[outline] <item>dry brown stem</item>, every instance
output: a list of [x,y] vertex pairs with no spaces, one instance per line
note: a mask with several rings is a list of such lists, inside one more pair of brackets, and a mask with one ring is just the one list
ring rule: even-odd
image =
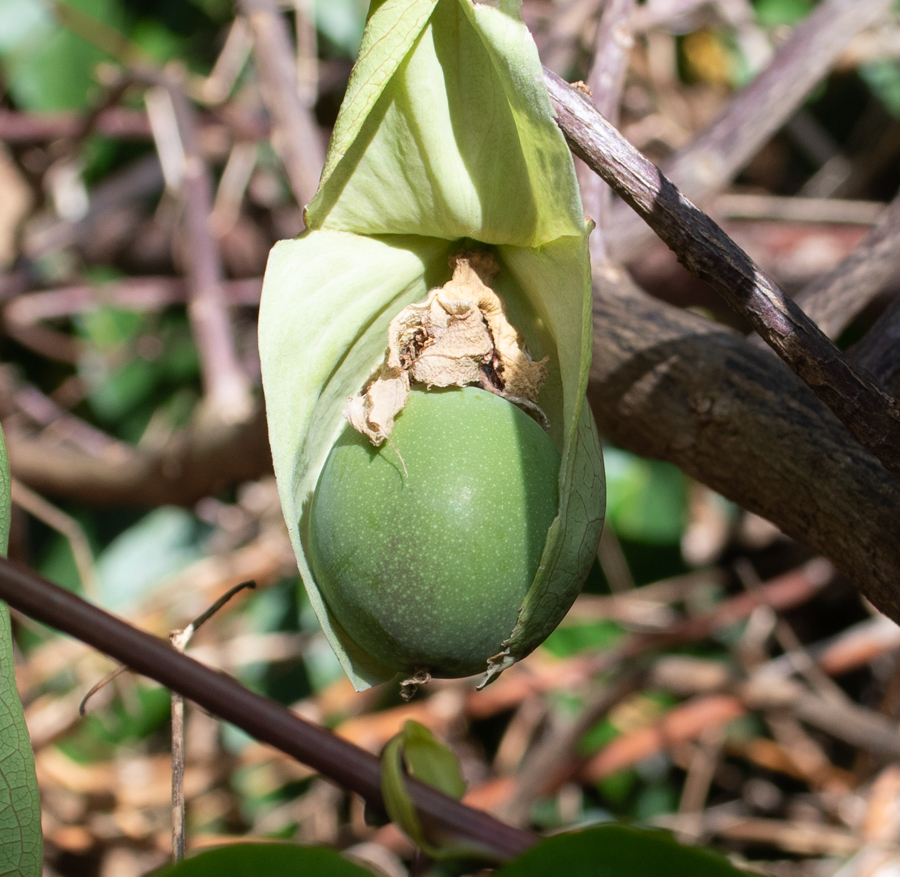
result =
[[[597,27],[592,64],[587,83],[596,107],[612,124],[616,124],[623,85],[633,42],[630,23],[635,7],[635,0],[609,0],[603,7]],[[599,228],[590,241],[592,263],[601,263],[607,259],[605,227],[611,204],[611,191],[605,182],[580,163],[577,168],[585,214],[593,219]]]
[[[900,196],[897,196],[883,213],[876,224],[854,250],[831,271],[810,283],[796,295],[795,300],[829,337],[836,338],[849,324],[882,290],[887,282],[900,271]],[[863,363],[859,352],[855,361],[877,375],[880,369]]]
[[178,83],[167,77],[161,81],[171,100],[184,158],[181,183],[185,206],[185,216],[189,243],[185,250],[187,277],[190,293],[188,312],[201,361],[203,383],[211,415],[225,424],[242,422],[250,416],[252,409],[248,379],[241,366],[236,353],[229,311],[222,287],[224,272],[221,255],[211,227],[213,196],[211,176],[199,149],[194,112]]
[[254,43],[254,56],[259,73],[265,102],[274,121],[274,144],[281,158],[297,203],[303,208],[311,199],[316,190],[324,161],[324,151],[318,130],[309,108],[304,105],[299,92],[294,54],[286,24],[274,0],[240,0],[239,6],[249,21]]
[[851,349],[851,357],[858,367],[869,372],[879,381],[886,390],[896,397],[900,396],[900,334],[900,298],[897,298],[888,308],[871,328],[864,338]]
[[160,448],[145,448],[116,444],[114,454],[95,455],[50,438],[43,440],[12,430],[6,436],[12,473],[37,492],[79,499],[88,503],[155,506],[167,504],[190,505],[233,484],[257,478],[272,470],[263,409],[259,406],[246,422],[229,426],[199,419],[186,430],[176,434]]

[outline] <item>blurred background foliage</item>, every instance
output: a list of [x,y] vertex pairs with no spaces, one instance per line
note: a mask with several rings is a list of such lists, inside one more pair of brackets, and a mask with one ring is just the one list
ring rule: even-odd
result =
[[[259,400],[254,307],[268,247],[302,229],[302,218],[275,152],[267,143],[268,117],[247,38],[235,30],[233,5],[223,0],[0,0],[0,74],[2,78],[0,177],[0,291],[7,322],[0,346],[2,414],[12,447],[40,439],[74,443],[114,462],[124,445],[149,455],[167,447],[203,415],[203,367],[181,280],[190,261],[182,228],[183,196],[166,183],[145,83],[122,69],[175,69],[198,114],[201,148],[216,189],[213,226],[233,310],[234,349]],[[188,500],[148,501],[150,490],[103,495],[49,483],[17,487],[11,557],[160,635],[186,624],[234,582],[253,577],[259,588],[236,599],[198,635],[193,653],[237,676],[242,682],[377,750],[407,716],[429,725],[457,751],[478,805],[513,818],[503,786],[537,748],[590,712],[604,686],[623,667],[603,661],[642,634],[665,632],[779,576],[804,569],[810,553],[673,468],[607,444],[608,524],[597,566],[574,613],[512,679],[475,696],[467,683],[443,682],[407,707],[391,685],[357,696],[350,691],[301,591],[265,458],[257,474]],[[674,746],[636,741],[638,732],[667,716],[678,722],[687,695],[651,679],[584,727],[563,783],[533,793],[518,822],[547,830],[620,818],[663,825],[712,839],[771,874],[842,874],[878,763],[864,749],[749,712],[678,729]],[[144,680],[123,675],[93,698],[83,720],[76,714],[80,697],[111,668],[106,660],[17,615],[23,693],[44,797],[48,874],[138,875],[165,862],[168,839],[168,693]],[[189,844],[197,847],[237,835],[333,843],[393,874],[405,874],[412,851],[396,830],[367,828],[360,804],[286,759],[196,711],[188,725]],[[755,0],[749,19],[730,25],[712,2],[638,37],[623,99],[623,130],[653,158],[665,158],[707,122],[815,6],[812,0]],[[834,193],[877,205],[892,198],[900,175],[900,64],[883,54],[840,68],[802,107],[802,121],[779,133],[739,178],[736,190],[793,196],[809,192],[831,150],[851,167]],[[727,666],[753,646],[772,661],[796,643],[818,643],[872,617],[848,583],[833,578],[775,619],[749,616],[781,633],[751,644],[746,614],[671,645],[665,655]],[[363,30],[367,4],[359,0],[299,0],[283,9],[294,35],[313,47],[316,95],[310,106],[325,143]],[[842,258],[863,234],[857,225],[782,225],[792,247],[736,221],[753,255],[790,290]],[[525,0],[524,11],[540,45],[570,80],[585,76],[597,4]],[[896,654],[888,648],[838,677],[842,695],[873,708],[898,702]],[[730,321],[707,293],[667,264],[633,270],[658,296]],[[808,826],[802,841],[777,830],[742,838],[701,817],[705,807]],[[560,51],[558,21],[577,7],[589,10]],[[630,740],[638,748],[608,764],[596,760],[612,740]],[[213,96],[210,81],[227,60],[228,87]],[[129,292],[136,278],[155,290],[152,304]]]

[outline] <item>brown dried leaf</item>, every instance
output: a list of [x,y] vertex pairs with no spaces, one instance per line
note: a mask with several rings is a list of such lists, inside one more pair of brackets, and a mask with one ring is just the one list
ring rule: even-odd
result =
[[410,389],[408,372],[384,366],[379,377],[372,382],[364,394],[350,399],[346,413],[347,418],[353,428],[367,436],[375,446],[379,446],[392,432],[395,416],[405,405]]
[[414,381],[425,383],[427,387],[463,386],[481,382],[482,365],[490,361],[494,348],[488,328],[479,310],[468,301],[444,300],[445,290],[438,290],[428,299],[431,305],[425,325],[431,343],[424,347],[410,367],[410,376]]
[[464,252],[452,257],[453,277],[444,287],[432,291],[425,302],[408,306],[393,319],[388,329],[388,353],[384,363],[363,394],[351,399],[346,414],[351,425],[378,446],[390,435],[396,414],[405,406],[411,382],[423,383],[428,387],[466,386],[476,384],[533,410],[546,421],[536,401],[546,375],[546,361],[533,362],[525,349],[523,336],[508,322],[502,301],[487,284],[499,270],[493,256],[486,252]]

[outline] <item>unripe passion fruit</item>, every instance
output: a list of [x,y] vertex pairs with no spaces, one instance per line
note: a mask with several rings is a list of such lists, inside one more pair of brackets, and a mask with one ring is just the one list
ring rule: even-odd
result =
[[509,401],[478,388],[412,391],[387,444],[374,448],[368,439],[348,427],[331,451],[319,479],[311,507],[309,541],[313,572],[332,615],[358,645],[389,667],[405,673],[425,669],[434,676],[453,677],[479,673],[513,631],[519,609],[535,575],[550,525],[557,514],[559,456],[546,433],[534,420]]

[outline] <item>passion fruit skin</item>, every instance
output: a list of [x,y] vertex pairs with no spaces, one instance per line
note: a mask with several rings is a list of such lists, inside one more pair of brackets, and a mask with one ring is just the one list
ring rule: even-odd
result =
[[313,574],[332,615],[348,636],[372,656],[399,673],[427,669],[435,677],[457,677],[481,673],[512,632],[520,607],[537,571],[549,527],[558,512],[559,454],[542,428],[519,408],[499,396],[473,387],[413,392],[396,420],[390,441],[377,448],[349,426],[332,450],[321,473],[310,510],[308,543]]

